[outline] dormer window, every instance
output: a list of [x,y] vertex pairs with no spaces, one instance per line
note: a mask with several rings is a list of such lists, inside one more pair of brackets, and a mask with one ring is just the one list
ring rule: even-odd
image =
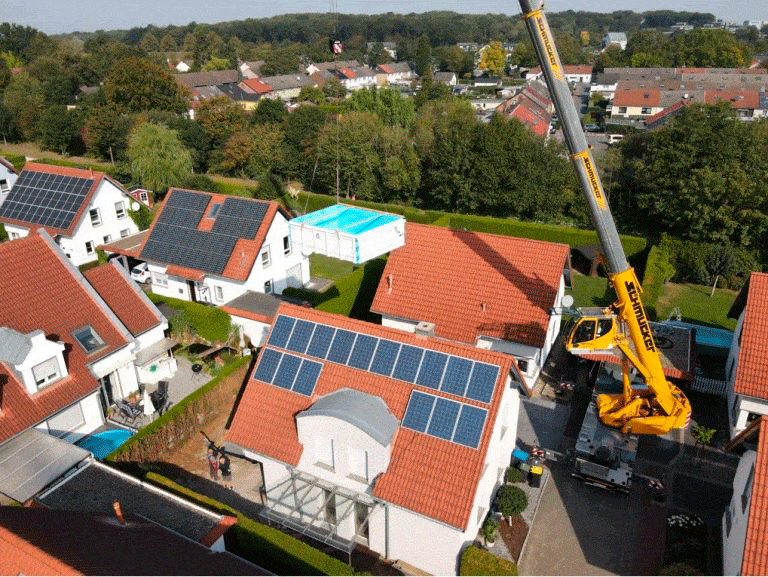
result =
[[221,203],[217,203],[212,206],[209,214],[209,218],[215,219],[222,206]]
[[56,357],[53,357],[33,367],[32,368],[35,383],[38,389],[42,388],[52,382],[62,377]]
[[90,325],[72,332],[75,338],[87,353],[91,353],[105,345],[104,342]]

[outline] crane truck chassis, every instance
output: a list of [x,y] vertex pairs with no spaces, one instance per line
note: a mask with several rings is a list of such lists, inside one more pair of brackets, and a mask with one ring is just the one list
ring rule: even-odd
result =
[[[519,0],[521,11],[562,126],[564,137],[590,211],[606,262],[609,279],[618,297],[613,306],[602,309],[585,309],[580,312],[566,342],[566,348],[573,353],[612,353],[616,348],[621,352],[623,393],[596,395],[589,407],[581,428],[573,460],[573,474],[609,488],[626,488],[630,486],[638,434],[664,434],[673,429],[687,427],[691,414],[691,404],[679,388],[667,380],[641,298],[642,288],[633,269],[628,263],[593,159],[571,95],[548,23],[541,7],[541,0]],[[632,387],[630,376],[631,365],[641,374],[647,388]],[[628,346],[631,339],[635,351]]]

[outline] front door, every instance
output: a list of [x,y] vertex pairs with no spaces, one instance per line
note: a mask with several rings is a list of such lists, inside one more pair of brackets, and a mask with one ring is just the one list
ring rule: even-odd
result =
[[197,284],[193,281],[187,281],[188,289],[189,289],[190,299],[192,302],[196,302],[197,300],[196,290],[195,285]]
[[109,374],[99,379],[100,385],[100,398],[103,410],[105,414],[108,408],[112,405],[114,401],[113,386],[111,380],[111,374]]

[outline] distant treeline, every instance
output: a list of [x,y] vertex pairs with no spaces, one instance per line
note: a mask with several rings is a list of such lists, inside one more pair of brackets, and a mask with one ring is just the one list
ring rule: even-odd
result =
[[[433,47],[466,42],[484,43],[494,39],[517,42],[528,38],[520,15],[488,14],[461,14],[449,11],[433,11],[424,13],[367,15],[319,13],[305,14],[291,14],[259,19],[248,19],[202,26],[215,31],[226,41],[234,35],[244,42],[263,43],[275,43],[290,42],[309,43],[318,37],[336,36],[343,41],[361,37],[371,42],[416,39],[425,34]],[[715,15],[707,13],[665,10],[637,13],[630,11],[603,12],[569,11],[547,14],[553,29],[569,29],[574,32],[584,30],[601,36],[609,31],[631,32],[643,28],[667,28],[678,22],[686,22],[698,26],[715,21]],[[128,44],[137,45],[149,30],[159,37],[170,33],[180,45],[186,35],[193,32],[200,24],[193,22],[185,26],[171,26],[160,28],[154,26],[136,27],[126,31],[114,31],[115,37]]]

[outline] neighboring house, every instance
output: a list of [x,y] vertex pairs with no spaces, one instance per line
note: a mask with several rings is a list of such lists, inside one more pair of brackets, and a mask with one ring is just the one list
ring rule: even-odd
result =
[[236,84],[239,80],[239,73],[236,68],[231,70],[219,70],[215,71],[175,74],[174,78],[178,84],[188,89],[208,87],[224,84]]
[[493,77],[483,78],[485,77],[477,77],[474,81],[474,87],[490,87],[501,88],[501,79]]
[[302,287],[309,279],[309,260],[292,246],[288,226],[289,215],[278,203],[171,188],[142,248],[138,252],[140,260],[148,261],[153,293],[186,300],[221,305],[234,299],[248,291],[280,294],[287,286]]
[[455,86],[457,82],[457,77],[456,73],[452,72],[435,72],[433,75],[433,80],[436,82],[440,82],[445,84],[449,86]]
[[144,575],[270,575],[263,569],[227,552],[215,552],[139,515],[129,514],[100,514],[77,511],[58,511],[37,507],[0,507],[0,575],[119,575],[123,574]]
[[[164,348],[167,323],[157,309],[128,277],[124,270],[114,263],[93,269],[85,276],[70,262],[48,234],[41,230],[21,239],[0,244],[0,357],[0,441],[8,439],[32,427],[59,437],[75,440],[103,425],[105,412],[114,400],[121,399],[138,390],[143,373],[136,366],[138,357],[157,345]],[[157,352],[158,357],[169,356],[165,349]]]
[[308,74],[290,74],[286,75],[263,77],[259,79],[260,82],[273,88],[274,97],[287,101],[297,98],[301,90],[305,86],[316,86],[316,84]]
[[661,92],[657,89],[646,88],[636,89],[628,87],[622,87],[620,82],[614,94],[611,112],[611,118],[641,118],[650,117],[663,111],[665,107],[661,102]]
[[265,506],[262,516],[349,553],[358,543],[389,559],[402,561],[435,575],[457,574],[459,554],[463,547],[475,540],[508,465],[515,442],[520,403],[516,382],[521,381],[511,357],[439,339],[425,337],[311,309],[281,304],[272,330],[244,390],[227,437],[227,446],[262,464]]
[[396,62],[396,63],[379,64],[376,69],[380,75],[385,75],[387,83],[392,84],[407,82],[415,78],[415,74],[407,62]]
[[263,65],[265,61],[263,60],[259,60],[255,61],[241,62],[238,68],[242,77],[247,79],[248,78],[258,78],[260,74],[260,70]]
[[510,118],[515,118],[524,124],[535,134],[547,138],[552,120],[552,114],[554,110],[554,106],[549,97],[545,84],[539,81],[534,81],[527,85],[517,94],[506,100],[496,108],[496,112]]
[[610,32],[603,38],[602,45],[604,50],[611,46],[618,46],[621,50],[625,50],[627,45],[627,38],[626,33],[622,32]]
[[0,206],[2,206],[3,202],[13,186],[18,176],[18,172],[12,163],[0,155]]
[[97,260],[96,246],[136,233],[139,229],[128,213],[132,197],[118,182],[101,172],[27,162],[0,209],[0,221],[4,224],[10,239],[20,238],[28,235],[32,229],[44,228],[53,237],[67,256],[77,266]]
[[768,382],[765,377],[768,370],[768,274],[752,272],[747,282],[741,290],[729,313],[729,317],[738,319],[726,366],[726,379],[728,383],[728,401],[731,438],[743,430],[755,419],[768,414]]
[[668,124],[675,116],[679,115],[682,111],[689,103],[685,101],[680,101],[666,108],[660,112],[645,119],[645,127],[649,130],[656,130]]
[[436,337],[513,355],[524,377],[526,388],[531,391],[560,329],[561,317],[551,312],[551,308],[560,306],[565,287],[564,272],[570,265],[567,245],[411,223],[406,224],[406,244],[390,253],[370,310],[382,315],[382,324],[409,332],[431,330]]
[[465,52],[472,53],[477,53],[481,47],[477,43],[473,42],[460,42],[456,44],[459,48]]
[[310,64],[306,69],[307,74],[312,74],[319,71],[332,71],[346,67],[355,68],[361,65],[355,60],[346,60],[348,61],[339,60],[337,61],[332,61]]
[[[591,83],[593,74],[592,67],[587,65],[563,65],[563,74],[567,82],[572,83],[583,83],[587,84]],[[543,74],[541,68],[537,66],[526,73],[525,78],[529,82],[533,80],[543,80]]]
[[272,86],[257,78],[245,78],[239,85],[242,90],[248,93],[256,95],[259,97],[274,97],[275,90]]
[[768,418],[762,415],[757,450],[746,450],[740,460],[733,481],[733,495],[730,503],[723,516],[722,524],[723,554],[723,575],[768,575],[768,509],[766,505],[768,501]]
[[152,196],[153,196],[152,192],[148,189],[144,189],[138,186],[133,186],[127,190],[127,193],[135,200],[143,205],[148,208],[152,208],[153,204]]
[[344,67],[333,71],[335,75],[347,90],[354,91],[364,88],[376,85],[376,75],[370,67],[366,66],[360,66],[358,67]]
[[252,91],[248,90],[241,84],[230,84],[220,85],[216,87],[219,90],[225,95],[248,111],[255,109],[258,105],[259,100],[262,98],[262,94],[257,94]]

